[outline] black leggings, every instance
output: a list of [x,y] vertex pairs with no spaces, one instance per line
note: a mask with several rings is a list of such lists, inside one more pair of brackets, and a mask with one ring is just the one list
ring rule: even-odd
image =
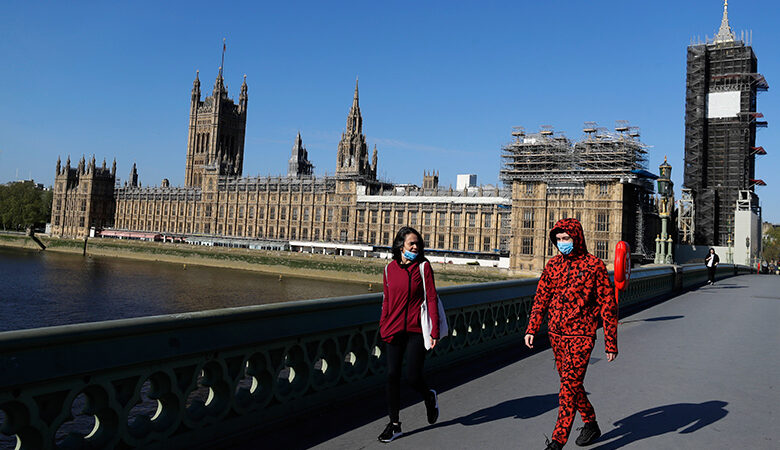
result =
[[404,353],[406,354],[407,368],[407,383],[424,398],[428,394],[429,390],[423,377],[423,371],[426,352],[423,342],[422,334],[401,332],[393,337],[392,342],[384,344],[387,354],[388,371],[387,386],[387,396],[389,416],[393,423],[399,423],[401,369]]
[[709,267],[708,265],[707,269],[708,275],[708,281],[714,283],[715,279],[716,270],[716,266]]

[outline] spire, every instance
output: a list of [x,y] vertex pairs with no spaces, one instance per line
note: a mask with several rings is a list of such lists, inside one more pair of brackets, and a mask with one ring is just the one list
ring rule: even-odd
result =
[[728,0],[724,0],[724,4],[723,15],[720,27],[716,35],[713,40],[713,43],[718,43],[733,42],[735,39],[735,35],[729,25],[728,18]]
[[61,171],[61,160],[59,156],[58,157],[56,165],[56,175],[59,175]]
[[112,164],[111,175],[113,177],[114,177],[116,173],[116,160],[115,157]]
[[356,77],[356,82],[354,95],[353,102],[353,108],[359,108],[359,96],[358,81],[358,77]]
[[200,89],[199,70],[196,70],[196,77],[194,81],[193,80],[192,96],[192,100],[193,102],[201,100],[200,99],[201,93]]
[[243,78],[243,82],[241,86],[241,89],[239,99],[239,104],[241,111],[246,111],[248,95],[247,96],[248,89],[246,81],[246,74],[244,74]]

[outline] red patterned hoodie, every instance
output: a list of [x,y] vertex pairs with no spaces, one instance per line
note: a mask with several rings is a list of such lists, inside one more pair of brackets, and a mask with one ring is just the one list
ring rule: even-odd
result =
[[539,281],[526,334],[537,334],[544,315],[548,311],[548,327],[550,333],[567,336],[590,336],[595,337],[598,324],[598,315],[602,317],[604,323],[606,352],[617,353],[617,332],[618,308],[604,262],[600,259],[588,253],[581,224],[577,219],[569,218],[557,221],[549,236],[555,246],[557,243],[556,234],[566,232],[572,237],[574,248],[568,255],[558,254],[547,263]]

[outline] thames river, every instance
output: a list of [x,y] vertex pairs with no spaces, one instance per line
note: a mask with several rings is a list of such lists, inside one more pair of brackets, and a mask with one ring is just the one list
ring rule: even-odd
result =
[[367,284],[285,277],[280,281],[279,276],[247,271],[190,265],[175,264],[103,257],[83,257],[79,255],[5,248],[0,247],[0,331],[4,331],[125,318],[207,310],[220,308],[368,293]]

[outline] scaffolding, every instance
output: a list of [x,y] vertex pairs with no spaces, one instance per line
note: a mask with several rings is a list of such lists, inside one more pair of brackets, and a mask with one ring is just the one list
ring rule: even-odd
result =
[[638,173],[647,169],[647,146],[641,142],[639,128],[632,126],[626,121],[621,120],[616,123],[615,131],[611,132],[593,122],[586,122],[583,128],[584,136],[579,142],[573,142],[560,133],[555,133],[551,126],[545,126],[537,133],[527,134],[522,127],[514,127],[512,132],[513,140],[502,148],[502,167],[499,178],[508,186],[514,181],[543,181],[553,185],[564,185],[587,180],[609,180],[629,178],[636,178]]
[[694,203],[691,189],[687,189],[683,188],[681,192],[681,198],[678,202],[678,239],[680,244],[693,244],[694,240],[694,211]]
[[[757,72],[757,59],[751,47],[742,40],[708,40],[688,46],[686,90],[684,186],[690,190],[691,200],[697,205],[693,211],[695,226],[690,228],[694,233],[692,243],[711,245],[724,245],[731,236],[730,224],[738,191],[751,188],[750,180],[755,178],[755,155],[764,153],[763,148],[756,147],[756,128],[766,127],[766,122],[759,120],[764,116],[756,110],[756,94],[768,90],[768,84],[763,76]],[[738,113],[722,114],[708,110],[708,97],[723,93],[738,93]]]

